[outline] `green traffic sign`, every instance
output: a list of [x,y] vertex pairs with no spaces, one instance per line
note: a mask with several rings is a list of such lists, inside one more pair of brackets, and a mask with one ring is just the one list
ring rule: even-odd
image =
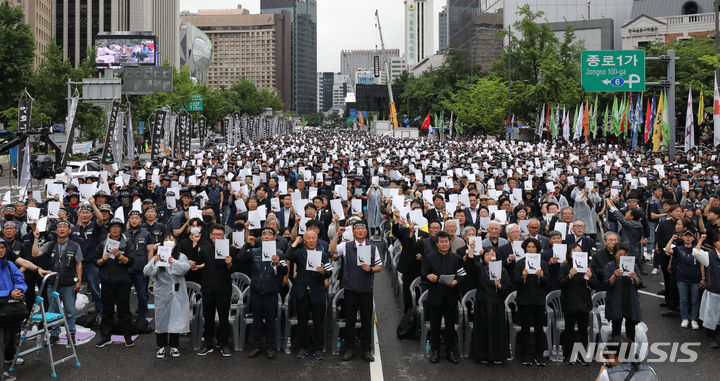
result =
[[581,81],[583,90],[589,92],[642,92],[646,90],[645,77],[645,50],[601,50],[599,51],[581,51]]
[[186,108],[187,111],[203,111],[203,99],[202,94],[192,94],[191,97],[191,101]]

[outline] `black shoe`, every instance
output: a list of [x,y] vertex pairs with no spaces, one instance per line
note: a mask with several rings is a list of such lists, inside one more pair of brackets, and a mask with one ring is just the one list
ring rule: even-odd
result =
[[52,336],[51,334],[49,341],[50,345],[54,345],[55,344],[59,341],[59,337],[57,336]]
[[578,357],[577,361],[580,365],[585,366],[589,366],[589,364],[584,358],[580,357]]
[[532,366],[533,364],[533,362],[528,360],[529,361],[523,361],[522,365],[523,364],[525,366]]
[[375,360],[375,359],[371,351],[365,351],[362,353],[362,357],[368,362],[374,362]]
[[713,330],[706,329],[708,344],[710,348],[714,349],[718,349],[719,347],[715,331]]
[[342,357],[342,361],[349,361],[353,358],[354,354],[354,350],[348,348],[343,354]]
[[205,356],[208,354],[213,352],[213,347],[208,345],[204,345],[204,347],[203,345],[198,353],[197,351],[197,355],[200,356]]
[[98,348],[104,347],[112,343],[112,341],[110,337],[102,337],[96,342],[95,347]]
[[232,352],[229,346],[227,345],[223,345],[220,351],[223,357],[230,357],[232,354]]
[[665,302],[663,302],[658,305],[661,307],[668,307],[668,304]]
[[266,350],[266,355],[268,359],[274,359],[276,356],[276,351],[271,349],[267,349],[269,350]]
[[131,335],[125,335],[124,338],[125,342],[125,346],[128,347],[133,347],[135,344],[133,340]]
[[431,363],[435,364],[439,362],[440,354],[439,350],[432,350],[431,354],[429,359]]
[[248,354],[249,359],[250,358],[254,358],[256,357],[262,352],[261,349],[257,348],[256,348]]
[[459,359],[457,353],[453,351],[449,351],[447,355],[447,358],[449,362],[453,364],[457,364],[459,363]]
[[545,367],[546,365],[546,363],[542,360],[535,359],[534,362],[535,365],[539,367]]
[[301,359],[305,358],[308,354],[309,353],[307,349],[303,348],[300,348],[297,353],[296,356],[296,358]]

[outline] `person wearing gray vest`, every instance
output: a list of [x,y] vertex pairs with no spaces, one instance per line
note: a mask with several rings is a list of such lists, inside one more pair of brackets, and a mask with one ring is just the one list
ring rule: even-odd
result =
[[[82,267],[83,255],[80,245],[76,242],[69,239],[71,224],[66,221],[58,221],[56,228],[56,239],[46,243],[38,249],[38,240],[40,232],[36,230],[34,234],[35,239],[33,244],[32,253],[34,257],[48,255],[53,271],[58,273],[59,281],[57,290],[52,286],[48,286],[48,294],[57,291],[60,295],[70,332],[69,339],[74,341],[76,330],[76,311],[75,307],[76,295],[82,285]],[[59,340],[60,326],[56,325],[51,329],[50,343],[54,344]],[[50,303],[50,312],[59,312],[59,303]]]
[[343,309],[346,321],[345,336],[345,351],[342,358],[344,362],[351,360],[354,354],[355,338],[356,338],[355,325],[358,310],[360,311],[361,325],[360,339],[362,347],[362,357],[369,362],[375,361],[372,352],[371,331],[373,321],[372,317],[373,307],[373,288],[374,274],[382,270],[381,261],[377,248],[367,240],[367,225],[362,221],[357,221],[352,226],[354,240],[337,244],[346,229],[342,226],[331,241],[329,249],[335,261],[342,260],[340,271],[340,284],[344,291],[344,304]]

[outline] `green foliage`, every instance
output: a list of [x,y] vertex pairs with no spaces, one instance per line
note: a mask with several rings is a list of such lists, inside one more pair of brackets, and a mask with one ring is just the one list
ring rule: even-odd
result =
[[[17,106],[17,102],[22,92],[27,85],[32,71],[35,44],[30,25],[23,23],[24,14],[22,6],[11,7],[7,1],[0,1],[0,58],[0,104],[0,112]],[[4,121],[9,122],[12,118],[3,117]]]
[[447,109],[451,110],[457,117],[457,122],[469,127],[470,130],[477,131],[479,127],[483,128],[487,134],[502,134],[504,130],[504,123],[507,113],[508,94],[507,85],[499,78],[479,78],[476,82],[463,85],[460,90],[453,94],[450,99],[443,102],[443,106]]
[[[517,14],[523,17],[513,25],[509,49],[506,47],[502,56],[492,67],[491,76],[508,80],[508,58],[510,62],[510,76],[512,95],[512,113],[520,120],[536,120],[539,105],[546,103],[575,105],[581,102],[584,96],[580,82],[580,53],[583,49],[582,44],[576,40],[573,30],[569,27],[565,32],[562,41],[558,40],[554,33],[547,24],[538,24],[538,20],[544,16],[542,11],[534,12],[526,5],[519,8]],[[507,37],[507,31],[502,34]]]

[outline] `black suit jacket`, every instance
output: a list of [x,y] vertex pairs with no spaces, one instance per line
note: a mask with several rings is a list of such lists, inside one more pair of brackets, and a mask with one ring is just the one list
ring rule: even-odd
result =
[[279,221],[279,226],[282,230],[282,228],[287,228],[288,230],[292,230],[295,224],[295,216],[291,214],[289,218],[288,219],[288,223],[286,227],[284,222],[285,218],[285,209],[281,207],[281,210],[278,212],[276,214]]
[[595,243],[594,239],[593,239],[588,236],[583,236],[580,241],[576,241],[576,238],[574,234],[570,233],[571,234],[566,235],[565,244],[579,243],[580,247],[583,252],[591,253],[591,249],[595,248]]
[[443,221],[443,216],[442,212],[435,209],[430,209],[425,213],[425,217],[428,221],[428,223],[432,221]]
[[[319,305],[324,303],[326,295],[324,280],[332,275],[328,251],[323,251],[322,256],[322,263],[325,270],[323,274],[313,271],[306,270],[307,250],[304,246],[296,248],[288,247],[285,258],[294,262],[297,270],[297,274],[293,281],[292,294],[294,299],[302,299],[309,290],[312,305]],[[319,246],[315,250],[322,250]]]
[[[228,295],[232,294],[231,279],[231,271],[227,266],[224,260],[219,259],[215,259],[215,249],[213,243],[208,243],[201,246],[198,252],[198,260],[195,264],[205,264],[202,274],[201,285],[203,294]],[[230,247],[230,256],[235,258],[235,249]]]
[[[458,286],[451,287],[444,284],[439,281],[435,282],[431,282],[426,278],[430,273],[439,276],[444,275],[455,275],[457,280],[457,273],[459,269],[463,268],[463,263],[462,258],[451,252],[445,255],[435,252],[423,258],[422,265],[422,280],[428,291],[428,304],[432,307],[438,307],[449,304],[453,306],[459,299],[460,295]],[[452,300],[454,303],[447,303]]]
[[478,208],[478,213],[476,213],[476,217],[473,221],[472,216],[470,208],[468,207],[463,210],[463,211],[465,215],[466,222],[465,226],[471,226],[477,229],[478,229],[479,225],[479,218],[480,218],[479,214],[479,210]]

